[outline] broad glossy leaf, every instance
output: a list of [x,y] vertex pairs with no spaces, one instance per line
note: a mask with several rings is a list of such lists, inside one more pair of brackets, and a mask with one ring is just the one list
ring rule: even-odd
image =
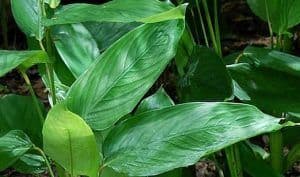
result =
[[52,31],[52,36],[53,34],[54,41],[56,48],[62,59],[67,66],[76,78],[80,76],[100,54],[97,44],[87,29],[83,25],[79,23],[80,24],[63,25],[59,25],[54,27]]
[[75,113],[79,115],[95,130],[102,130],[110,127],[119,119],[133,110],[135,106],[156,80],[176,53],[176,47],[184,28],[184,24],[183,20],[173,20],[159,23],[143,25],[128,33],[115,43],[100,56],[77,81],[73,84],[68,93],[67,100],[68,108]]
[[39,40],[43,39],[44,32],[44,28],[42,25],[42,11],[39,4],[39,0],[11,0],[11,6],[13,15],[16,22],[20,28],[27,36],[34,37]]
[[202,157],[222,149],[237,142],[265,133],[276,130],[282,127],[278,124],[279,120],[264,114],[253,106],[249,105],[229,103],[187,103],[157,110],[150,111],[136,116],[116,126],[110,133],[106,139],[103,147],[103,151],[105,159],[105,165],[110,167],[119,172],[126,173],[132,176],[136,175],[139,176],[154,175],[162,173],[175,168],[182,167],[194,164]]
[[181,79],[180,86],[180,90],[181,100],[185,102],[194,101],[222,101],[228,99],[232,97],[233,91],[232,80],[221,58],[212,50],[205,47],[195,46],[190,63],[188,66],[188,70],[185,76]]
[[137,114],[148,111],[155,109],[158,109],[175,105],[173,101],[162,87],[157,91],[157,92],[152,95],[148,97],[143,100],[142,101],[139,105],[135,113]]
[[49,112],[43,128],[44,150],[53,160],[66,169],[70,173],[74,175],[72,176],[84,175],[92,177],[96,177],[97,176],[100,163],[100,156],[94,135],[92,131],[84,121],[77,115],[67,110],[63,104],[57,104]]
[[27,135],[23,132],[19,130],[11,130],[11,131],[4,135],[5,136],[0,137],[0,171],[1,171],[9,167],[13,164],[21,157],[30,149],[31,149],[33,145]]
[[[41,146],[42,144],[42,134],[41,134],[43,122],[41,122],[40,118],[33,102],[32,97],[28,96],[8,95],[0,98],[0,134],[6,133],[12,130],[21,130],[25,132],[31,139],[36,145]],[[44,106],[40,102],[40,107],[43,112],[45,112]]]
[[87,28],[87,29],[90,33],[95,41],[97,42],[99,50],[102,52],[106,49],[112,44],[119,39],[124,35],[138,26],[142,24],[134,22],[132,23],[123,23],[103,22],[86,22],[82,24]]
[[281,52],[274,50],[263,48],[250,46],[245,49],[243,53],[243,57],[241,61],[240,59],[239,62],[246,62],[254,65],[258,67],[270,68],[271,69],[289,74],[300,77],[300,57],[295,56],[287,53]]
[[13,164],[13,168],[20,173],[27,174],[39,174],[45,172],[47,168],[45,162],[44,158],[40,155],[33,154],[29,153],[27,153],[20,157],[20,158],[17,162]]
[[20,67],[24,69],[28,68],[34,64],[41,63],[45,63],[48,61],[48,57],[46,53],[40,50],[32,51],[16,51],[0,50],[0,77],[4,75],[8,72],[12,70],[17,67]]
[[254,153],[248,145],[244,143],[240,143],[242,144],[239,144],[240,156],[241,161],[244,171],[248,174],[253,177],[264,177],[268,176],[277,177],[282,177],[282,175],[277,173],[275,170],[273,170],[271,166],[265,161],[262,158],[256,157]]
[[245,63],[241,63],[227,66],[235,83],[235,96],[245,103],[253,104],[257,106],[261,109],[270,113],[274,114],[276,113],[280,115],[283,112],[300,112],[300,96],[297,92],[300,90],[299,77],[294,76],[286,73],[262,67],[258,67]]
[[290,28],[300,23],[300,1],[298,0],[247,0],[248,3],[252,11],[263,20],[268,21],[267,10],[268,8],[270,20],[273,30],[274,31],[278,33],[286,32],[288,28]]
[[151,23],[168,20],[175,19],[184,19],[185,9],[186,5],[182,5],[178,7],[173,7],[168,3],[157,0],[137,0],[116,0],[100,5],[85,4],[81,3],[77,4],[66,5],[59,9],[54,15],[51,19],[45,20],[45,24],[48,25],[66,24],[84,22],[90,21],[103,22],[121,22],[125,23],[134,22]]

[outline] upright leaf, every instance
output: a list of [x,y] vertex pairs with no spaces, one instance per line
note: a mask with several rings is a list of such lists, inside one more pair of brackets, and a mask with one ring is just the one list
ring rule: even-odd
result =
[[167,20],[176,19],[184,19],[185,9],[186,5],[181,5],[178,7],[173,7],[168,3],[157,0],[137,0],[114,0],[107,3],[101,5],[83,4],[84,3],[76,4],[66,5],[59,9],[54,15],[51,19],[47,19],[43,22],[48,26],[60,24],[67,24],[83,22],[91,21],[100,22],[120,22],[127,23],[132,22],[153,23]]
[[188,71],[182,79],[180,85],[180,90],[181,100],[185,102],[192,101],[222,101],[231,97],[232,97],[233,91],[232,80],[221,58],[212,50],[208,48],[196,46],[194,49],[190,63],[188,66]]
[[34,37],[38,40],[42,40],[44,33],[44,28],[41,21],[42,21],[42,11],[39,2],[39,0],[11,0],[11,6],[13,15],[16,22],[20,28],[27,36]]
[[158,109],[171,106],[175,104],[174,103],[173,101],[162,87],[157,91],[157,92],[152,95],[148,97],[143,100],[142,101],[139,105],[136,111],[136,113],[140,113],[148,111],[155,109]]
[[56,48],[64,62],[76,78],[80,76],[100,54],[97,44],[87,29],[81,24],[73,24],[69,25],[61,25],[55,26],[53,30],[52,29],[54,41]]
[[147,112],[146,112],[126,121],[121,124],[116,126],[110,133],[106,139],[103,147],[103,151],[105,159],[105,166],[108,166],[119,172],[126,173],[131,176],[142,176],[159,174],[175,168],[182,167],[194,164],[203,156],[210,154],[235,143],[261,134],[280,129],[281,125],[278,124],[279,120],[264,114],[254,107],[249,105],[229,103],[189,103]]
[[16,51],[0,50],[0,77],[4,75],[8,72],[17,67],[20,67],[25,69],[33,65],[34,64],[41,63],[45,63],[48,61],[48,57],[46,53],[42,51],[38,50],[34,51]]
[[124,35],[138,26],[142,24],[134,22],[132,23],[123,23],[103,22],[86,22],[82,24],[87,28],[87,29],[90,33],[95,41],[97,42],[100,52],[102,52],[106,49],[112,44],[119,39]]
[[32,144],[30,140],[25,133],[19,130],[12,130],[0,138],[0,171],[1,171],[9,167],[13,164],[30,149],[31,149],[33,145]]
[[79,115],[95,130],[102,130],[110,127],[120,118],[133,110],[135,106],[156,80],[176,53],[177,44],[184,28],[184,24],[183,20],[173,20],[159,23],[143,25],[128,33],[115,43],[100,56],[77,81],[73,84],[68,93],[67,100],[67,104],[69,109]]
[[56,162],[67,170],[73,176],[84,175],[92,177],[97,177],[100,163],[100,156],[94,135],[92,131],[84,121],[77,115],[67,110],[63,104],[57,104],[49,112],[43,128],[44,148],[45,152]]
[[295,26],[300,23],[300,1],[296,0],[247,0],[248,3],[252,11],[263,20],[268,21],[268,13],[271,25],[274,31],[278,33],[282,33],[287,31],[287,29]]
[[[29,96],[7,95],[0,98],[0,135],[8,132],[11,130],[21,130],[25,132],[37,146],[42,146],[42,133],[41,135],[42,128],[42,124],[43,124],[40,120],[39,116],[34,103],[31,97]],[[43,106],[40,102],[40,107],[43,112],[45,112],[45,108]]]

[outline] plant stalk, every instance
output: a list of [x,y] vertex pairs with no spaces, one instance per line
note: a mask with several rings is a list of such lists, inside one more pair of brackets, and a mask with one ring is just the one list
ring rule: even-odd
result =
[[271,165],[275,171],[276,170],[278,173],[282,173],[283,169],[283,163],[282,165],[283,159],[283,142],[282,133],[280,130],[272,133],[270,133],[270,149]]
[[[53,64],[55,61],[54,53],[51,40],[51,36],[50,29],[46,29],[45,41],[46,43],[46,49],[42,41],[39,41],[40,46],[43,51],[47,52],[47,53],[49,57],[50,63],[46,63],[46,71],[47,75],[50,85],[50,92],[52,99],[52,105],[54,106],[56,103],[56,98],[54,78],[54,69]],[[42,12],[43,17],[47,17],[47,14],[45,8],[44,0],[39,0],[40,8]]]
[[274,46],[274,41],[273,36],[274,38],[273,34],[272,25],[270,20],[270,16],[268,7],[267,2],[268,1],[264,0],[265,2],[266,11],[268,24],[269,31],[271,40],[271,47],[273,50]]
[[207,2],[206,0],[202,0],[202,2],[206,18],[207,23],[209,30],[209,31],[213,45],[214,48],[217,54],[221,57],[221,54],[217,44],[216,38],[214,30],[211,19],[209,12],[209,11],[208,7]]
[[202,15],[200,7],[198,0],[196,0],[196,5],[199,16],[200,21],[203,34],[206,46],[209,48],[209,45],[206,31],[203,18]]
[[220,32],[219,26],[218,15],[218,4],[217,0],[214,0],[214,24],[215,30],[216,44],[217,42],[219,56],[222,57],[222,49],[221,45]]
[[50,164],[44,152],[43,151],[43,150],[36,146],[32,147],[41,154],[44,159],[47,166],[49,170],[50,175],[51,177],[55,177],[55,176],[53,172]]
[[235,144],[231,146],[226,148],[225,150],[227,161],[229,168],[231,176],[232,177],[243,177],[242,165],[240,159],[240,155],[238,145],[239,144]]
[[43,127],[44,121],[44,117],[42,111],[40,107],[40,105],[38,101],[37,97],[34,91],[30,80],[28,76],[25,71],[21,70],[20,71],[20,72],[25,81],[26,84],[32,97],[33,101],[39,116],[40,122],[40,123]]

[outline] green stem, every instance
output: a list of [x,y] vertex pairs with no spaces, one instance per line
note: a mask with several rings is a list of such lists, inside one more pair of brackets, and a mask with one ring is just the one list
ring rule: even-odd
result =
[[209,47],[209,45],[206,31],[203,18],[202,15],[200,7],[198,0],[196,0],[196,5],[200,20],[202,30],[206,46]]
[[213,45],[214,48],[216,52],[220,57],[221,55],[221,53],[219,53],[218,45],[217,44],[215,35],[214,30],[211,19],[209,12],[208,5],[207,7],[207,2],[206,0],[202,0],[202,2],[206,18],[207,23],[209,30],[209,31]]
[[[50,86],[50,92],[52,99],[52,105],[54,106],[56,103],[56,98],[54,78],[54,69],[53,64],[55,61],[54,53],[51,40],[51,35],[49,27],[47,30],[46,28],[46,34],[45,38],[46,44],[46,49],[44,46],[42,41],[39,41],[40,46],[43,51],[47,52],[47,53],[49,57],[50,63],[46,63],[46,71]],[[40,9],[41,9],[43,17],[46,17],[47,15],[45,8],[44,0],[39,0]]]
[[221,45],[220,32],[219,26],[218,15],[218,4],[217,0],[214,0],[214,21],[215,25],[214,23],[215,30],[216,44],[217,42],[219,56],[222,57],[222,49]]
[[39,116],[40,120],[40,124],[43,125],[44,123],[44,117],[39,103],[35,93],[32,86],[31,82],[28,76],[25,71],[21,70],[20,71],[20,72],[25,81],[26,84],[32,97],[33,101]]
[[193,19],[193,23],[196,30],[195,29],[196,39],[198,40],[196,40],[199,45],[200,43],[200,38],[197,28],[196,19],[195,21],[196,17],[195,19],[195,14],[192,8],[191,10],[191,14]]
[[271,39],[271,47],[273,50],[274,46],[273,34],[272,25],[270,19],[269,9],[268,8],[267,2],[268,1],[264,0],[265,2],[266,11],[268,24],[269,31]]
[[34,146],[33,149],[34,149],[40,153],[44,159],[47,166],[49,170],[50,175],[51,177],[55,177],[54,173],[53,172],[50,164],[44,152],[43,151],[43,150],[36,146]]
[[235,144],[231,146],[226,148],[225,150],[227,161],[229,168],[231,176],[232,177],[243,177],[242,166],[241,164],[239,151],[238,144]]
[[282,133],[281,131],[277,131],[270,134],[270,150],[271,164],[274,170],[275,170],[280,173],[282,173],[283,169],[283,163],[282,165],[283,159],[283,150]]

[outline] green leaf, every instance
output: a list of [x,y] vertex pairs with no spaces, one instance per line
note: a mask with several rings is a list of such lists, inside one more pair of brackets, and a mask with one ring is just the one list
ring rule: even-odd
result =
[[104,168],[102,172],[100,177],[129,177],[125,174],[118,173],[112,169],[108,167]]
[[245,63],[240,64],[236,64],[227,66],[235,83],[235,96],[243,102],[253,104],[257,106],[261,109],[267,112],[280,115],[284,112],[300,112],[300,95],[297,93],[300,89],[299,80],[300,78],[287,73],[281,72],[267,68],[262,67],[258,67]]
[[92,177],[97,177],[100,163],[100,156],[94,135],[92,131],[84,121],[77,115],[67,110],[63,104],[57,104],[49,112],[43,128],[44,150],[50,157],[60,165],[66,169],[73,176],[84,175]]
[[275,50],[257,47],[254,47],[250,46],[245,49],[243,53],[243,60],[239,62],[246,62],[250,64],[252,64],[258,67],[270,68],[270,69],[282,72],[296,76],[300,77],[300,57],[299,57],[282,52],[277,51]]
[[248,4],[253,12],[262,19],[266,21],[268,21],[267,10],[268,9],[270,21],[272,28],[274,32],[281,33],[285,32],[290,28],[295,26],[300,23],[300,1],[296,0],[247,0]]
[[45,161],[43,157],[39,155],[28,153],[27,153],[20,157],[20,158],[14,165],[13,163],[13,167],[17,172],[25,174],[39,174],[45,172],[47,168],[46,167]]
[[44,28],[42,25],[42,11],[39,4],[39,0],[11,0],[11,6],[13,15],[15,20],[19,27],[27,36],[34,37],[38,40],[42,40],[44,33]]
[[30,149],[31,149],[33,145],[30,140],[25,133],[19,130],[11,130],[11,131],[4,135],[5,136],[0,137],[0,171],[2,171],[7,168],[11,166],[13,164],[21,157]]
[[140,1],[132,0],[115,0],[101,5],[83,4],[84,3],[77,4],[73,4],[64,6],[57,11],[51,19],[45,19],[44,23],[48,26],[52,25],[63,24],[67,24],[83,22],[91,21],[100,22],[120,22],[127,23],[132,22],[153,23],[167,20],[178,19],[184,19],[184,16],[186,5],[182,5],[176,8],[172,7],[169,3],[163,2],[156,0],[138,0]]
[[55,8],[59,6],[61,0],[45,0],[45,3],[48,3],[51,8]]
[[79,23],[80,24],[63,25],[59,25],[54,27],[52,31],[53,38],[55,39],[54,41],[56,48],[62,59],[72,73],[76,78],[80,76],[100,54],[97,44],[87,29],[83,25]]
[[181,100],[185,102],[194,101],[222,101],[231,98],[233,93],[233,89],[232,80],[221,58],[212,50],[205,47],[195,46],[190,63],[188,66],[188,70],[185,76],[181,79],[180,84],[180,90]]
[[[42,127],[42,123],[39,117],[37,110],[36,110],[34,102],[30,96],[7,95],[0,98],[0,135],[8,132],[11,130],[21,130],[25,132],[31,139],[36,145],[42,146],[42,133],[41,135]],[[41,110],[45,113],[45,109],[41,102],[40,105]]]
[[195,45],[193,38],[190,33],[186,28],[185,31],[184,31],[178,46],[177,52],[175,58],[176,66],[178,71],[181,77],[182,76],[186,73],[185,72],[184,69],[188,63],[189,59],[190,59],[193,52],[193,49]]
[[158,109],[175,105],[173,101],[165,91],[162,87],[157,91],[157,92],[152,95],[148,97],[143,100],[142,101],[139,105],[135,113],[137,114],[141,113],[155,109]]
[[46,52],[38,50],[34,51],[16,51],[0,50],[0,77],[4,75],[8,72],[12,70],[17,67],[19,67],[23,69],[26,69],[35,64],[40,63],[44,63],[48,62],[48,57]]
[[249,146],[244,143],[240,143],[242,144],[239,144],[240,154],[241,163],[243,164],[244,171],[248,174],[253,177],[264,177],[268,176],[277,177],[282,177],[282,175],[277,173],[268,163],[261,158],[257,157],[254,153]]
[[95,41],[97,42],[99,50],[102,52],[106,49],[112,44],[119,39],[124,35],[138,26],[142,24],[138,23],[134,23],[136,22],[130,23],[123,23],[103,22],[86,22],[82,24],[87,28],[87,29],[90,33]]
[[159,174],[175,168],[182,167],[194,164],[202,157],[222,149],[237,142],[265,133],[276,130],[282,127],[278,124],[279,120],[264,114],[255,107],[250,105],[227,103],[187,103],[157,110],[150,111],[136,116],[116,126],[107,137],[103,146],[103,151],[105,159],[105,166],[108,166],[119,172],[126,173],[131,176],[142,176]]
[[68,93],[67,100],[68,108],[73,112],[79,115],[95,130],[102,130],[111,127],[118,119],[132,111],[139,101],[153,84],[166,67],[169,61],[175,56],[177,44],[181,36],[184,26],[183,20],[173,20],[159,23],[143,25],[128,33],[115,43],[101,55],[96,60],[88,69],[84,74],[80,76],[70,89]]

